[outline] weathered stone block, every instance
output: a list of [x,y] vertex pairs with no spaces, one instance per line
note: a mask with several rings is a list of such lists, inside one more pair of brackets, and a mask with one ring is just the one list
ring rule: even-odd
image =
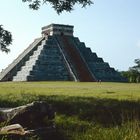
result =
[[31,129],[36,128],[50,126],[54,125],[53,124],[53,120],[55,116],[54,109],[53,111],[52,106],[47,103],[43,101],[38,101],[22,106],[14,108],[6,109],[1,109],[0,112],[0,122],[6,121],[9,124],[19,124],[23,126],[25,128]]

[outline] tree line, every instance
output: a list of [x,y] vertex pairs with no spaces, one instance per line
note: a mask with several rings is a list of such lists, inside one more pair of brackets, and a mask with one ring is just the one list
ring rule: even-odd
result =
[[123,71],[122,70],[121,75],[127,78],[129,82],[138,83],[140,83],[140,59],[136,59],[134,60],[135,64],[132,68],[131,66],[128,71]]

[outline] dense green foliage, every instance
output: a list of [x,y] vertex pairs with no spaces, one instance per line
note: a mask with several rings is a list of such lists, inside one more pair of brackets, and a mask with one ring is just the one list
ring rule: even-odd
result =
[[23,2],[27,2],[31,3],[29,5],[30,8],[34,10],[38,10],[41,5],[41,3],[44,4],[48,4],[48,3],[53,6],[51,7],[54,8],[54,9],[58,14],[64,11],[65,11],[69,12],[73,10],[73,6],[76,4],[79,4],[83,6],[81,7],[84,7],[88,5],[92,5],[90,4],[94,3],[90,0],[22,0]]
[[1,24],[0,26],[0,50],[5,52],[9,52],[9,49],[7,47],[10,45],[12,41],[12,37],[11,33],[3,28]]
[[0,82],[0,107],[13,107],[21,105],[37,100],[42,100],[46,101],[52,105],[56,113],[56,119],[55,117],[56,126],[56,130],[53,134],[49,136],[51,140],[52,139],[63,140],[133,140],[139,140],[140,134],[140,125],[139,127],[140,119],[140,84],[120,83],[100,83],[66,82],[12,82]]
[[136,65],[132,67],[130,67],[128,71],[125,71],[121,72],[122,75],[127,78],[129,82],[134,82],[139,83],[140,81],[140,59],[135,59],[134,61]]

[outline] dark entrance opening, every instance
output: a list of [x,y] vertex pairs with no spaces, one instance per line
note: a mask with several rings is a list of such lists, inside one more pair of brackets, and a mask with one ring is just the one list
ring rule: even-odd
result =
[[61,32],[61,36],[65,35],[63,34],[65,33]]

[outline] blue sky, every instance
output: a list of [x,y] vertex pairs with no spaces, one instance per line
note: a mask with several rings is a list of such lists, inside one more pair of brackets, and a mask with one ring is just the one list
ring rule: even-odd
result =
[[0,71],[10,64],[18,55],[32,43],[34,39],[41,36],[41,27],[53,23],[74,25],[74,36],[79,37],[82,42],[85,42],[86,46],[91,48],[93,52],[96,52],[98,56],[103,58],[105,62],[109,63],[111,67],[120,70],[126,70],[130,67],[134,65],[134,59],[140,58],[140,0],[95,0],[93,5],[85,8],[81,8],[80,6],[76,5],[71,13],[65,12],[59,15],[52,9],[50,5],[46,6],[42,6],[40,10],[36,11],[33,11],[29,9],[26,3],[22,3],[22,0],[2,0],[0,6],[0,24],[2,24],[4,28],[12,32],[13,36],[13,42],[10,47],[11,51],[8,55],[0,51]]

